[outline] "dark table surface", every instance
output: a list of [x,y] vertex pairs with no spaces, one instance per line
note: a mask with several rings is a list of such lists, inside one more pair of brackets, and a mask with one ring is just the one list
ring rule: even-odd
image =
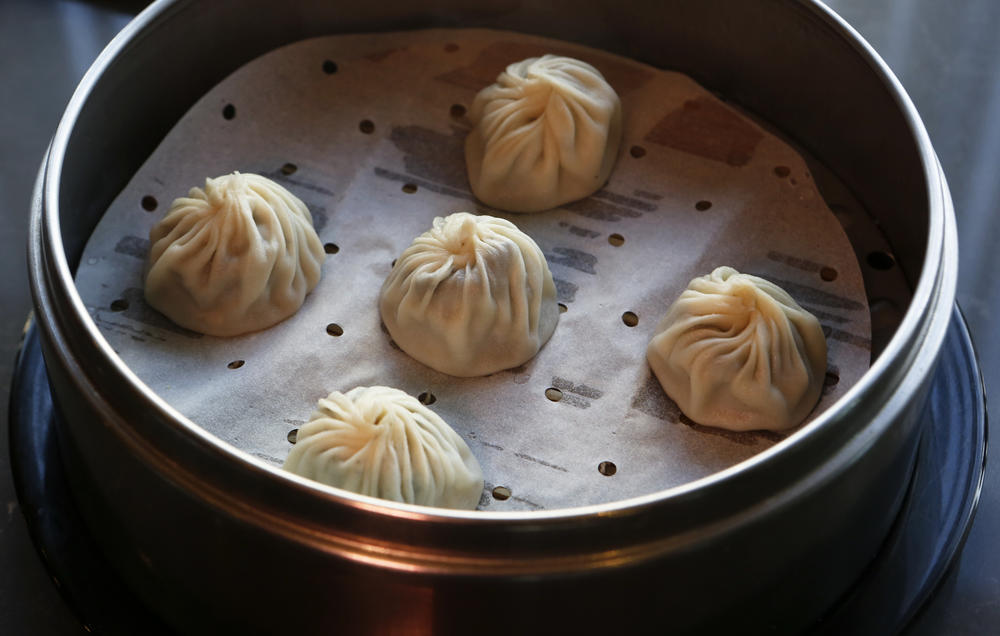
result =
[[[993,0],[833,0],[828,3],[867,39],[894,70],[918,108],[949,180],[957,214],[961,245],[959,296],[980,355],[989,403],[1000,405],[1000,331],[993,322],[1000,309],[1000,293],[994,261],[1000,226],[995,220],[1000,212],[1000,2]],[[42,0],[0,0],[0,241],[0,290],[0,400],[6,405],[15,350],[31,304],[25,273],[25,246],[30,193],[46,145],[77,82],[107,42],[141,9],[144,3],[125,0],[81,2]],[[909,631],[913,634],[1000,634],[1000,552],[995,543],[1000,534],[1000,475],[988,468],[980,508],[961,559]],[[84,631],[61,599],[56,584],[49,578],[30,541],[10,477],[5,411],[0,429],[0,634],[65,635]]]

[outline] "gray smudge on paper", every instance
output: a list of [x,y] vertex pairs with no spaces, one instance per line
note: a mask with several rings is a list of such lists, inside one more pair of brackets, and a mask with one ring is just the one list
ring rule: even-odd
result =
[[570,303],[574,301],[579,287],[574,283],[560,279],[553,278],[557,294],[557,300],[567,303]]
[[535,510],[540,510],[544,509],[544,506],[519,496],[513,495],[510,498],[510,499],[526,505],[530,507]]
[[312,216],[314,230],[319,235],[326,226],[328,221],[328,215],[325,206],[313,203],[306,204]]
[[479,501],[477,505],[477,509],[481,509],[489,506],[492,502],[492,498],[491,493],[493,485],[488,482],[484,482],[484,488],[481,494]]
[[499,445],[494,443],[488,442],[479,438],[477,431],[469,431],[467,434],[468,437],[476,441],[485,446],[499,451],[503,451],[505,449]]
[[563,467],[557,465],[521,452],[514,452],[515,456],[526,461],[528,461],[559,471],[568,473],[569,471]]
[[814,261],[772,250],[768,252],[767,257],[770,260],[782,263],[801,270],[809,272],[819,272],[823,267],[823,265]]
[[468,185],[464,153],[464,140],[468,130],[453,126],[450,135],[416,125],[394,126],[390,132],[389,139],[404,155],[404,165],[407,173],[430,180],[435,183],[462,191],[467,191]]
[[801,306],[812,314],[821,321],[840,323],[844,323],[851,322],[849,318],[844,317],[828,312],[809,306],[803,303],[800,303]]
[[561,206],[561,208],[588,218],[604,221],[615,222],[619,221],[623,218],[637,218],[643,215],[642,211],[610,204],[591,196],[591,197],[572,202]]
[[123,236],[115,246],[114,251],[121,254],[138,258],[145,259],[149,253],[150,245],[150,240],[134,236]]
[[610,201],[611,203],[646,212],[651,212],[656,210],[658,206],[649,202],[624,195],[618,194],[604,189],[600,189],[591,196],[595,198]]
[[563,247],[555,247],[551,252],[544,254],[550,266],[554,264],[560,264],[582,272],[593,275],[596,274],[595,266],[598,261],[597,257],[591,254],[571,248]]
[[591,400],[599,399],[603,395],[603,391],[589,386],[585,384],[575,384],[571,381],[561,377],[553,376],[551,386],[559,389],[562,393],[562,397],[558,402],[564,404],[578,408],[585,409],[591,407]]
[[834,340],[842,342],[862,349],[871,350],[871,340],[837,328],[831,328],[827,337]]
[[590,399],[598,399],[603,396],[603,391],[589,386],[585,384],[574,384],[572,381],[556,376],[552,380],[552,386],[563,391],[568,391]]
[[600,236],[599,232],[594,231],[562,221],[557,224],[561,227],[565,228],[572,234],[586,238],[594,238]]
[[856,301],[805,285],[788,281],[768,277],[769,280],[779,286],[795,298],[799,302],[820,305],[826,307],[856,311],[860,311],[865,309],[864,305]]
[[128,336],[134,340],[141,342],[149,340],[157,340],[164,343],[166,339],[151,332],[136,328],[130,325],[114,321],[104,317],[104,315],[98,312],[92,315],[94,322],[104,329],[124,335]]
[[630,408],[660,419],[675,422],[679,420],[680,412],[675,403],[665,393],[655,376],[651,373],[647,373],[646,380],[632,396]]
[[558,403],[581,409],[588,409],[591,405],[590,401],[578,396],[568,393],[564,393]]

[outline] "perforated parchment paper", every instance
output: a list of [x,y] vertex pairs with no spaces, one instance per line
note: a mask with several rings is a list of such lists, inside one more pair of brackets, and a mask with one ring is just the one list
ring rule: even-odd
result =
[[[578,45],[482,29],[433,31],[314,38],[276,50],[245,65],[212,89],[180,120],[110,207],[89,241],[76,278],[80,293],[105,337],[139,377],[174,407],[219,438],[274,465],[281,465],[291,446],[287,434],[307,420],[317,400],[331,391],[378,384],[435,397],[431,407],[464,436],[487,476],[482,510],[524,510],[567,507],[618,500],[679,485],[731,466],[776,443],[782,434],[732,433],[691,424],[663,393],[644,359],[655,325],[690,280],[722,264],[772,279],[819,318],[827,335],[831,373],[816,415],[846,391],[868,367],[870,351],[869,315],[860,270],[844,232],[817,192],[803,159],[785,144],[724,104],[688,78]],[[150,229],[175,199],[210,178],[237,170],[268,175],[305,201],[329,253],[321,281],[295,316],[268,330],[236,338],[212,338],[180,329],[143,303],[142,276]],[[395,258],[438,216],[461,210],[496,214],[514,222],[543,248],[556,281],[560,301],[566,309],[552,338],[535,359],[518,368],[481,378],[460,379],[433,372],[398,350],[381,327],[376,298]],[[623,99],[624,141],[609,183],[591,197],[548,212],[525,215],[492,212],[473,199],[465,176],[463,140],[470,126],[465,113],[475,94],[509,63],[548,52],[571,55],[597,66]],[[497,484],[511,490],[506,501],[488,495]],[[559,402],[545,396],[549,387],[561,390]]]

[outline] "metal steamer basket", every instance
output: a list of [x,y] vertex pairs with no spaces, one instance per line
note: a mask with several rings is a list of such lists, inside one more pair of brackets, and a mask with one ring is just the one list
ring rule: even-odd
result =
[[[889,532],[911,477],[929,382],[954,308],[958,246],[949,192],[927,135],[905,92],[876,54],[849,26],[818,2],[789,0],[616,3],[438,1],[421,8],[399,0],[357,4],[337,3],[178,0],[156,2],[123,31],[97,60],[75,92],[53,140],[35,192],[30,238],[30,278],[50,381],[60,416],[59,448],[82,514],[108,558],[133,590],[172,626],[187,633],[253,633],[566,632],[707,631],[736,626],[742,631],[795,631],[813,624],[857,581]],[[178,118],[207,90],[240,65],[278,46],[315,35],[473,25],[526,32],[587,44],[658,66],[682,71],[776,127],[822,161],[854,194],[879,226],[911,288],[912,300],[867,374],[832,409],[774,447],[732,468],[684,486],[614,503],[560,510],[512,513],[456,512],[383,502],[295,480],[214,438],[174,410],[140,381],[113,352],[88,315],[72,281],[84,244],[106,208]]]

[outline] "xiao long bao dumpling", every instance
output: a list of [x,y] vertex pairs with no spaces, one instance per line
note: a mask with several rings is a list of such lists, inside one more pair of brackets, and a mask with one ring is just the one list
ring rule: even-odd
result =
[[719,267],[710,274],[692,280],[661,321],[647,350],[649,364],[665,391],[690,419],[700,424],[740,431],[765,429],[780,430],[794,427],[803,421],[818,401],[825,376],[827,357],[826,341],[818,320],[801,307],[780,287],[764,279],[740,273],[729,267]]
[[476,509],[484,487],[483,473],[478,462],[463,439],[443,420],[413,397],[397,389],[381,386],[355,388],[344,394],[335,391],[319,402],[309,421],[298,430],[296,442],[285,461],[284,469],[307,478],[357,493],[394,501],[421,505],[462,509]]
[[415,239],[399,258],[383,285],[380,297],[381,317],[391,336],[402,350],[420,362],[441,372],[462,377],[480,376],[520,365],[532,358],[555,330],[559,315],[554,282],[543,253],[535,242],[508,220],[460,212],[435,219],[432,228]]
[[566,57],[546,55],[510,64],[493,84],[480,91],[473,102],[469,114],[474,127],[466,140],[465,156],[470,184],[475,195],[486,204],[499,209],[516,212],[533,212],[548,209],[589,196],[606,182],[616,159],[622,136],[622,117],[620,99],[598,70],[584,62]]
[[150,231],[151,246],[145,284],[145,296],[148,303],[180,326],[212,336],[233,336],[267,328],[293,315],[320,279],[325,254],[305,204],[280,185],[262,176],[237,173],[207,180],[204,189],[194,187],[186,197],[176,199],[164,217]]

